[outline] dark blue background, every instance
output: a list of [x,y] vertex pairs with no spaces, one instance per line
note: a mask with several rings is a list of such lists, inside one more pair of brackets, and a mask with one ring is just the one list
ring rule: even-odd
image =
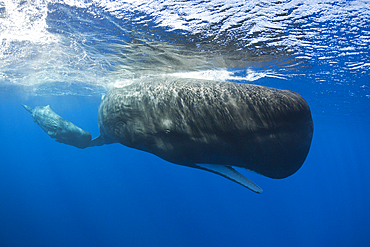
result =
[[[143,48],[153,41],[193,46],[198,43],[205,52],[223,52],[221,58],[229,53],[230,48],[237,50],[245,45],[242,41],[235,40],[227,33],[213,40],[211,36],[204,40],[202,34],[193,36],[182,30],[169,30],[157,24],[155,14],[146,16],[140,11],[122,11],[121,20],[101,10],[101,15],[88,14],[94,7],[82,9],[61,4],[48,4],[47,32],[58,35],[61,53],[68,51],[68,46],[87,53],[86,59],[92,63],[102,59],[101,72],[85,71],[91,64],[81,64],[81,71],[73,70],[79,57],[70,53],[59,72],[57,67],[35,68],[59,75],[66,72],[65,80],[51,85],[40,83],[37,91],[50,96],[31,96],[27,92],[28,88],[5,87],[0,83],[0,247],[35,246],[172,246],[213,246],[370,246],[370,118],[368,56],[368,42],[359,42],[359,36],[369,32],[368,21],[357,28],[352,28],[352,17],[343,12],[343,18],[323,20],[317,18],[327,15],[325,8],[310,16],[296,17],[286,31],[307,33],[311,40],[297,34],[302,40],[301,52],[306,58],[297,70],[291,69],[296,65],[288,61],[273,61],[252,70],[261,72],[274,71],[287,80],[265,78],[252,83],[297,91],[310,105],[314,121],[314,136],[310,152],[305,163],[297,173],[285,179],[275,180],[242,170],[243,174],[264,189],[263,194],[256,194],[237,184],[214,174],[168,163],[151,154],[114,144],[82,150],[55,142],[33,121],[31,116],[20,104],[26,104],[32,107],[49,104],[55,112],[91,133],[94,137],[99,136],[96,113],[101,99],[92,92],[93,96],[54,96],[54,89],[77,94],[90,84],[82,85],[72,80],[74,74],[93,73],[93,76],[108,73],[123,61],[137,64],[122,64],[133,70],[144,65],[144,69],[153,69],[145,49],[135,57],[143,60],[115,59],[110,56],[116,52],[117,57],[123,57],[144,40]],[[235,76],[248,76],[249,67],[234,66]],[[259,55],[260,43],[246,47],[246,54]],[[340,57],[337,52],[348,47],[358,52]],[[123,51],[108,44],[134,44]],[[21,57],[18,72],[23,72],[23,56],[15,53]],[[258,38],[273,32],[262,33],[247,38]],[[233,44],[231,48],[224,41],[230,39]]]
[[311,150],[303,167],[291,177],[281,180],[274,180],[242,170],[245,175],[264,189],[262,194],[256,194],[235,183],[207,172],[171,164],[152,155],[116,144],[82,150],[55,142],[34,123],[31,116],[19,103],[25,103],[31,106],[50,104],[57,113],[97,136],[97,108],[101,99],[97,97],[25,97],[19,93],[1,94],[0,107],[1,164],[0,169],[0,236],[1,246],[230,246],[366,246],[369,242],[370,198],[369,166],[370,154],[370,123],[354,116],[334,116],[322,113],[322,108],[312,108],[315,125],[315,131]]

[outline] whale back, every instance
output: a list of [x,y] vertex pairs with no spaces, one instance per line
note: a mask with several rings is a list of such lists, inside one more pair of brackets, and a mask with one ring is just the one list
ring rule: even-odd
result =
[[192,79],[186,79],[166,77],[134,80],[128,85],[110,90],[103,99],[99,108],[98,120],[101,136],[111,142],[115,141],[127,146],[152,153],[172,163],[194,167],[197,164],[211,164],[242,167],[271,178],[282,178],[292,175],[301,167],[309,151],[313,133],[313,123],[309,107],[305,100],[295,92],[276,89],[255,85]]

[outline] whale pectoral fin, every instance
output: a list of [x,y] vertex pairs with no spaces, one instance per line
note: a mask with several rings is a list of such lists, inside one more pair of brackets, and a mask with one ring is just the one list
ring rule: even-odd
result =
[[263,190],[257,185],[230,166],[219,165],[203,164],[195,164],[198,168],[212,172],[222,176],[235,182],[257,193],[262,193]]

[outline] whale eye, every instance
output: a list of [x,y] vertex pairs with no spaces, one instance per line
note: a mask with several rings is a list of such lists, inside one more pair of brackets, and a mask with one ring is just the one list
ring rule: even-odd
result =
[[162,122],[162,128],[165,129],[165,133],[168,134],[170,133],[170,130],[173,124],[172,120],[168,119],[164,119]]

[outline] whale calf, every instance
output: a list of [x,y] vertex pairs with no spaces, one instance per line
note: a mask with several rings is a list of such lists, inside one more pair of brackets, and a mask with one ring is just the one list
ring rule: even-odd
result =
[[111,89],[103,98],[98,111],[98,122],[100,135],[89,143],[89,147],[118,142],[126,146],[148,152],[172,163],[209,171],[223,176],[248,188],[260,194],[263,190],[232,167],[241,167],[271,178],[285,178],[295,173],[303,164],[309,151],[313,134],[313,123],[309,106],[303,98],[295,92],[248,84],[192,79],[165,77],[150,77],[143,79],[137,79],[124,86]]
[[85,148],[89,146],[91,139],[91,134],[75,125],[69,121],[64,119],[52,110],[49,105],[45,106],[39,106],[32,109],[31,107],[22,104],[23,107],[32,114],[33,120],[35,122],[51,137],[56,139],[56,141],[62,143],[74,146],[80,148]]

